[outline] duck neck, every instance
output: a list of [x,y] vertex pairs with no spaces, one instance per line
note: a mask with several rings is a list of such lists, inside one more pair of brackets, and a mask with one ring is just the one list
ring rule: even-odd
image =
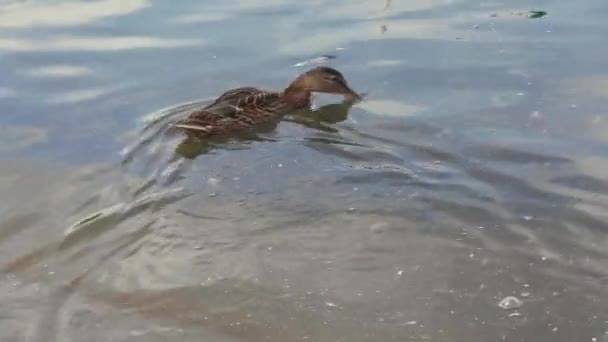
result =
[[288,87],[284,90],[283,95],[284,99],[288,102],[299,108],[307,107],[310,103],[311,92],[309,88],[301,86],[294,82]]

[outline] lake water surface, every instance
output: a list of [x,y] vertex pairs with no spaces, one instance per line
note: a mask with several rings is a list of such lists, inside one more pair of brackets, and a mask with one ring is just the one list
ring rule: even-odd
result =
[[[330,341],[461,341],[608,342],[608,19],[608,3],[604,0],[571,1],[359,0],[184,1],[118,0],[76,1],[4,0],[0,8],[0,341]],[[329,65],[342,71],[354,89],[369,94],[351,107],[332,96],[316,96],[314,113],[291,118],[251,139],[192,146],[167,130],[169,124],[228,88],[249,85],[280,89],[299,73],[319,65]]]

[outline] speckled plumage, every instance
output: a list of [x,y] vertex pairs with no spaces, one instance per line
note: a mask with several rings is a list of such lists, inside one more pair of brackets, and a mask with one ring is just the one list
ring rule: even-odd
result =
[[349,89],[341,74],[334,69],[324,67],[314,69],[299,76],[282,92],[267,91],[253,87],[245,87],[229,90],[222,94],[211,104],[201,109],[192,112],[184,119],[177,122],[175,126],[199,137],[222,136],[254,128],[261,125],[278,120],[285,114],[301,109],[309,107],[310,103],[310,96],[312,91],[320,91],[336,93],[358,97],[356,93]]

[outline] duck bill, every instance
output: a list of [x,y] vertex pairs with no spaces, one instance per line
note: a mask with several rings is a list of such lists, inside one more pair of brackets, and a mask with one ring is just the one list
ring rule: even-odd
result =
[[345,97],[346,100],[351,101],[358,101],[362,99],[362,96],[353,90],[349,87],[345,85],[343,90],[341,94]]

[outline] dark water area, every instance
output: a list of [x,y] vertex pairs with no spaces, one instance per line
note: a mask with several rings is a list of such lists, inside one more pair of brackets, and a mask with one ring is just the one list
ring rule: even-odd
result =
[[[608,342],[608,210],[608,68],[608,4],[603,0],[478,2],[458,0],[366,1],[179,1],[117,0],[79,1],[8,1],[0,3],[0,341],[552,341]],[[368,94],[352,107],[333,96],[315,95],[313,112],[290,117],[254,139],[236,139],[208,145],[181,145],[182,137],[169,131],[170,124],[229,88],[252,85],[280,89],[301,73],[320,64],[340,69],[354,89]],[[174,151],[187,151],[192,158],[183,158]]]

